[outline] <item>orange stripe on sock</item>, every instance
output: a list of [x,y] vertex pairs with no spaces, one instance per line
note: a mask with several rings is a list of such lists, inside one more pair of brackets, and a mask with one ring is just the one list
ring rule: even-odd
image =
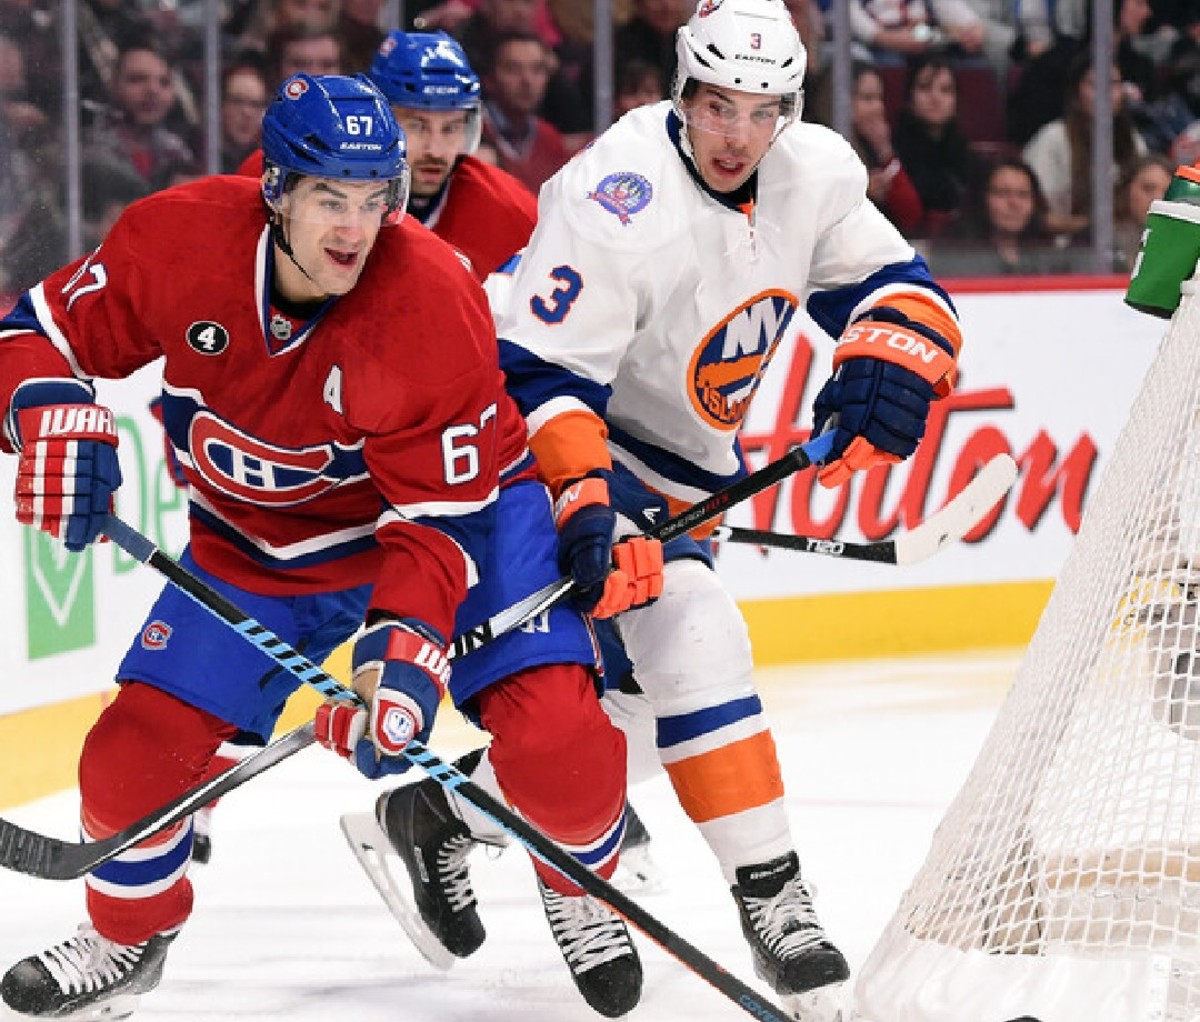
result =
[[784,790],[774,742],[770,731],[765,731],[714,750],[667,765],[666,769],[683,807],[693,822],[702,823],[768,804],[782,797]]

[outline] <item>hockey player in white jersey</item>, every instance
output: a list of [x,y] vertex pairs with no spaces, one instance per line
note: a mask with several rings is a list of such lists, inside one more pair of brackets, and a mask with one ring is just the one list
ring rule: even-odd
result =
[[[677,38],[678,69],[670,101],[631,111],[547,182],[540,194],[538,225],[510,281],[510,296],[497,313],[503,367],[526,418],[542,474],[559,500],[560,564],[594,600],[608,568],[613,536],[634,533],[742,476],[738,433],[763,373],[800,304],[837,341],[831,377],[815,398],[813,433],[834,432],[833,455],[818,472],[825,486],[845,486],[854,473],[910,457],[923,434],[930,403],[951,391],[961,336],[954,307],[910,245],[866,198],[867,172],[846,142],[827,128],[799,121],[806,54],[782,0],[703,0]],[[745,621],[713,570],[705,533],[667,543],[665,581],[659,600],[604,622],[626,650],[656,721],[656,749],[683,806],[714,852],[732,892],[757,973],[780,994],[810,1008],[848,978],[848,966],[815,915],[784,809],[784,790],[774,744],[752,677],[752,655]],[[468,890],[464,858],[458,857],[457,894]],[[474,915],[474,897],[457,901]]]

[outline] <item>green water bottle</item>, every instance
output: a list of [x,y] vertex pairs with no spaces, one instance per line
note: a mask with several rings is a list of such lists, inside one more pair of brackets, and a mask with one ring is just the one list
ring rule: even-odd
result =
[[1151,205],[1125,297],[1125,302],[1137,310],[1169,319],[1181,301],[1181,285],[1193,277],[1200,259],[1200,167],[1180,165],[1163,199],[1154,201]]

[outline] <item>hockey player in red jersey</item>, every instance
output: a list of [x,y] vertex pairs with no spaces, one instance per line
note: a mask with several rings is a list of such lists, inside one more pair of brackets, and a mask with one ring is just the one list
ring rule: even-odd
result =
[[[406,742],[427,737],[449,673],[443,653],[451,636],[557,576],[556,538],[545,489],[532,476],[523,423],[502,389],[494,335],[484,294],[450,247],[402,215],[409,185],[403,137],[385,100],[365,78],[295,76],[284,83],[265,117],[262,183],[235,177],[208,178],[159,193],[128,208],[96,251],[37,284],[0,323],[0,400],[4,448],[18,455],[17,517],[81,551],[98,538],[120,477],[113,413],[97,402],[93,378],[119,378],[162,358],[164,426],[189,482],[190,543],[182,558],[189,569],[317,662],[362,627],[352,649],[353,683],[369,709],[326,703],[317,715],[317,737],[372,777],[403,771]],[[82,830],[93,840],[110,835],[196,784],[218,746],[240,728],[267,737],[296,680],[183,593],[167,585],[118,669],[119,691],[85,740],[79,767]],[[603,875],[612,871],[623,819],[625,749],[594,696],[592,639],[584,618],[560,607],[538,629],[511,634],[457,663],[448,683],[456,704],[495,736],[492,761],[499,784],[515,808]],[[12,966],[0,982],[0,998],[18,1015],[46,1018],[123,1017],[160,979],[170,943],[193,910],[186,822],[96,869],[86,880],[87,922],[71,937]],[[642,970],[623,923],[600,910],[617,953],[576,985],[602,990],[602,1008],[621,1015],[639,1000]],[[638,586],[616,572],[601,587],[616,607],[635,602]],[[592,901],[537,863],[539,881],[565,903]]]
[[445,33],[405,33],[395,30],[383,42],[366,74],[388,99],[406,135],[413,178],[408,212],[467,257],[481,282],[526,243],[536,221],[537,201],[523,184],[507,172],[474,157],[481,133],[480,83],[459,43]]

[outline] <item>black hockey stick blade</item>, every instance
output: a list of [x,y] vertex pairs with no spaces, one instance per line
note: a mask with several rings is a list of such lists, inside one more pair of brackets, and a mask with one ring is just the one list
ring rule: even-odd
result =
[[713,533],[714,538],[722,541],[805,552],[832,557],[901,565],[914,564],[926,559],[952,543],[960,541],[1007,494],[1017,477],[1017,465],[1009,455],[1001,454],[990,460],[962,491],[920,525],[890,540],[864,543],[788,534],[733,526],[718,526]]
[[189,816],[197,810],[315,742],[313,723],[308,722],[128,827],[105,839],[87,842],[74,842],[43,835],[21,828],[7,820],[0,819],[0,866],[43,879],[64,880],[77,879],[149,837]]

